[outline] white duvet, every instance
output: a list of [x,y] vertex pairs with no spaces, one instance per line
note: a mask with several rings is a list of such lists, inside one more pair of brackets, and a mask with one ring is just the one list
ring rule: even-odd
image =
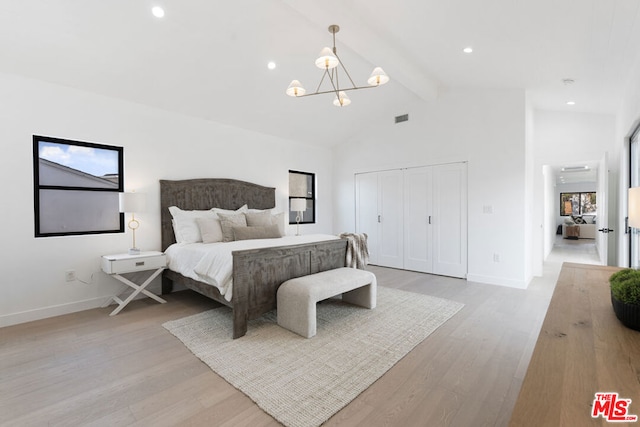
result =
[[231,242],[174,244],[168,247],[165,252],[167,256],[169,269],[179,273],[186,277],[217,287],[227,301],[231,301],[232,295],[232,273],[233,267],[232,252],[239,250],[283,246],[339,239],[337,236],[320,234],[315,235],[293,236],[286,236],[279,238],[235,241]]

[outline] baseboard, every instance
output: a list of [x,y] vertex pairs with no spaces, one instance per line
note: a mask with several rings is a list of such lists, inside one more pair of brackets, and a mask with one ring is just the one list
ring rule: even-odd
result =
[[[101,307],[112,295],[106,295],[101,297],[44,307],[11,314],[0,315],[0,327],[4,327],[43,319],[82,311]],[[157,278],[145,289],[159,296],[161,292],[161,283],[160,278]],[[133,291],[122,284],[119,284],[119,286],[113,287],[114,291],[118,289],[122,291],[130,292]],[[143,294],[139,294],[133,300],[148,298]],[[115,307],[115,302],[111,300],[111,305]],[[117,283],[114,278],[113,283]]]
[[77,312],[100,307],[104,303],[105,303],[110,296],[106,296],[102,297],[96,298],[86,300],[46,307],[15,313],[0,316],[0,327],[4,327],[28,322]]
[[526,289],[528,285],[524,280],[520,280],[508,279],[497,277],[487,276],[481,275],[467,274],[467,281],[472,282],[495,285],[503,286],[520,289]]

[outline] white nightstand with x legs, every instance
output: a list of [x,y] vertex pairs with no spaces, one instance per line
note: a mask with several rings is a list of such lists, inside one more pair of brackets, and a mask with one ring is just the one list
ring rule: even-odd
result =
[[[160,303],[166,303],[166,300],[161,298],[145,289],[166,267],[166,256],[163,252],[151,251],[133,255],[131,254],[119,254],[102,256],[102,270],[116,279],[133,289],[133,292],[123,300],[124,294],[110,297],[101,307],[107,307],[113,301],[117,302],[118,306],[110,314],[111,317],[117,314],[130,302],[139,294],[142,293]],[[126,273],[141,272],[154,270],[152,274],[141,284],[137,284],[126,278],[120,275]]]

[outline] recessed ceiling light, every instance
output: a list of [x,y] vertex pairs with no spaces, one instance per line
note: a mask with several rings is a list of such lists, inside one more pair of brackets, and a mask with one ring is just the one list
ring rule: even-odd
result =
[[272,61],[270,61],[267,65],[268,69],[270,70],[274,70],[276,67],[276,63]]
[[575,105],[575,101],[567,101],[566,104],[570,106],[571,106]]
[[471,53],[473,52],[473,48],[471,47],[467,47],[463,49],[463,52],[466,53]]
[[160,18],[164,17],[165,13],[164,9],[163,8],[159,6],[156,6],[152,8],[152,13],[155,17]]

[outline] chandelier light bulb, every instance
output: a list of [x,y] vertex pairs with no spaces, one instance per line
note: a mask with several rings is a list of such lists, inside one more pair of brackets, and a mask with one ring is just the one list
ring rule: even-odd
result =
[[298,80],[293,80],[288,87],[286,91],[286,94],[293,97],[303,96],[306,92],[306,91]]
[[323,69],[331,69],[336,67],[339,65],[339,61],[330,47],[323,48],[315,62],[317,67]]
[[344,91],[340,91],[338,95],[334,100],[333,103],[335,106],[342,107],[348,106],[351,102],[351,100],[349,99]]
[[389,77],[387,75],[381,67],[376,67],[371,74],[371,75],[367,81],[369,85],[374,86],[378,86],[386,83],[389,81]]

